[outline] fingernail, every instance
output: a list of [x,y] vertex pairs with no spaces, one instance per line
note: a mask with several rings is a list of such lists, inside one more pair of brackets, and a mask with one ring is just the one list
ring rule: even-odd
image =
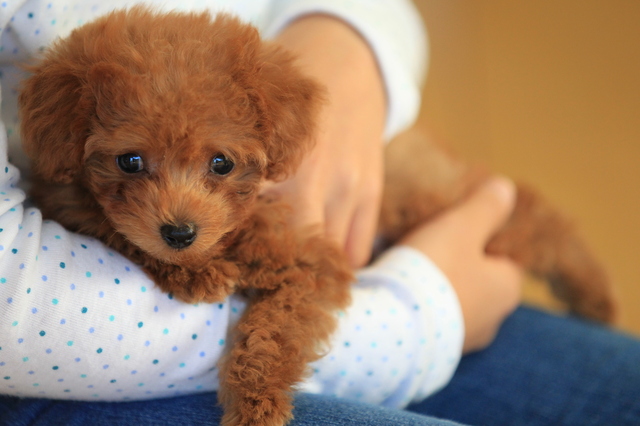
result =
[[491,189],[494,193],[506,202],[509,203],[513,202],[515,197],[516,189],[514,182],[508,178],[503,176],[498,176],[491,178],[487,184],[487,187]]

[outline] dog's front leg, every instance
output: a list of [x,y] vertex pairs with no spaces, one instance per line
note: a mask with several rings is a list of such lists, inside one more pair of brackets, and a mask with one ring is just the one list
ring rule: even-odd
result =
[[[233,349],[222,362],[220,373],[221,387],[219,395],[225,412],[222,425],[285,425],[292,417],[292,386],[303,378],[307,363],[312,355],[308,353],[315,342],[306,335],[300,321],[300,309],[304,306],[318,310],[309,301],[303,304],[293,289],[260,295],[251,305],[237,327]],[[317,320],[329,324],[334,320],[325,312],[319,311]]]
[[[292,393],[296,384],[304,377],[308,363],[319,358],[327,350],[326,343],[336,324],[336,311],[344,309],[349,302],[349,286],[352,281],[351,271],[343,255],[324,238],[312,237],[293,246],[280,244],[272,235],[265,240],[254,235],[251,245],[254,253],[265,253],[255,247],[270,240],[272,247],[270,261],[262,267],[257,267],[261,260],[250,256],[243,259],[249,267],[242,268],[243,272],[239,286],[254,288],[255,296],[236,329],[232,348],[221,364],[221,382],[220,399],[225,409],[224,425],[284,425],[292,418]],[[246,255],[250,250],[237,250]]]
[[210,303],[223,301],[234,291],[239,278],[239,269],[235,263],[219,258],[214,258],[202,265],[196,265],[192,268],[168,264],[154,259],[149,259],[144,266],[145,271],[151,276],[160,288],[178,299],[189,303],[206,302]]
[[308,363],[318,358],[324,343],[335,326],[336,321],[333,310],[319,304],[311,292],[302,295],[296,287],[285,287],[273,292],[265,292],[257,296],[237,326],[233,348],[221,364],[220,377],[221,381],[220,400],[225,410],[223,425],[285,425],[292,417],[292,394],[295,385],[301,381],[307,370]]

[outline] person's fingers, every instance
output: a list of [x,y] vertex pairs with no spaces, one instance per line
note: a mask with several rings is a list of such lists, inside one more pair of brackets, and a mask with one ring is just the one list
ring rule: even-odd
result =
[[363,267],[369,260],[371,255],[373,245],[377,230],[380,211],[381,198],[380,193],[366,198],[366,200],[359,205],[352,219],[350,229],[346,239],[345,250],[349,261],[352,267],[357,268]]
[[453,282],[462,309],[465,326],[465,340],[462,353],[468,353],[480,350],[487,347],[494,339],[503,321],[516,309],[520,302],[522,289],[522,271],[511,260],[504,258],[492,258],[486,257],[483,261],[481,270],[476,272],[474,285],[474,277],[467,276],[465,280]]
[[510,313],[518,304],[521,298],[522,285],[524,274],[522,268],[509,258],[503,257],[499,257],[487,256],[486,261],[489,269],[490,279],[496,284],[496,288],[500,288],[500,295],[506,309],[504,313],[506,315]]
[[512,212],[515,205],[515,198],[516,192],[514,183],[505,177],[494,177],[482,185],[456,208],[452,215],[451,220],[455,220],[470,233],[471,238],[483,247],[487,242],[506,221]]
[[326,197],[326,203],[324,206],[324,226],[327,237],[336,242],[340,248],[344,249],[352,218],[356,209],[356,195],[355,186],[349,184],[347,180],[342,187],[332,188],[330,194]]

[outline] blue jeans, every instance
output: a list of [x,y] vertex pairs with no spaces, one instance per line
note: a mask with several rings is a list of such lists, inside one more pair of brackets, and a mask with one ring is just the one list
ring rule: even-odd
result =
[[[294,425],[454,425],[453,421],[471,425],[640,425],[640,341],[592,324],[574,319],[561,318],[528,308],[520,308],[506,321],[494,343],[484,351],[464,357],[451,383],[437,394],[404,410],[393,410],[324,396],[301,394],[295,400]],[[161,425],[194,425],[217,424],[221,415],[214,392],[170,399],[125,403],[91,403],[0,397],[0,425]]]

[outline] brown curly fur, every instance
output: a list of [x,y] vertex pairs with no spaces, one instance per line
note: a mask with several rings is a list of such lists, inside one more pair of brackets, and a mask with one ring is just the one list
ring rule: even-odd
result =
[[[251,304],[236,328],[233,346],[221,364],[221,401],[225,409],[224,424],[279,425],[291,419],[291,391],[304,375],[309,362],[317,358],[335,325],[335,311],[348,306],[351,272],[341,252],[310,229],[294,231],[287,226],[287,207],[275,200],[258,196],[262,181],[283,179],[293,173],[311,145],[315,115],[322,97],[321,89],[296,69],[291,56],[274,45],[261,41],[255,29],[223,14],[212,20],[208,14],[158,14],[141,7],[114,13],[82,27],[49,49],[24,83],[20,97],[23,144],[34,165],[35,181],[33,195],[46,217],[57,220],[70,229],[95,236],[140,264],[162,289],[185,301],[221,301],[237,290],[251,297]],[[615,312],[606,277],[564,221],[529,192],[522,189],[512,222],[489,244],[488,251],[510,255],[527,268],[555,282],[559,293],[579,313],[609,321]],[[381,232],[390,242],[465,196],[483,177],[424,139],[407,134],[391,145]],[[196,223],[198,236],[191,246],[178,250],[165,243],[159,230],[164,224]],[[129,175],[117,168],[116,156],[132,152],[143,156],[145,171]],[[220,152],[235,161],[235,169],[222,177],[210,171],[212,157]],[[421,143],[417,151],[402,141]]]

